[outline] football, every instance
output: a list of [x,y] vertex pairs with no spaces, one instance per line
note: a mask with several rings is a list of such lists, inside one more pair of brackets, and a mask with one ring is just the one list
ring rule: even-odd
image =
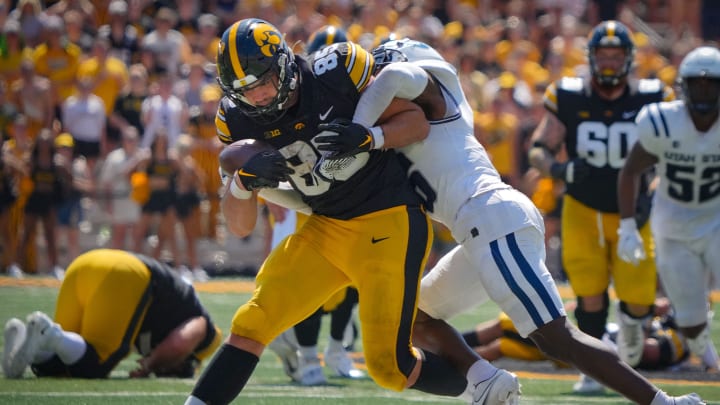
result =
[[240,168],[251,158],[257,154],[263,152],[274,152],[279,154],[279,152],[266,142],[253,139],[242,139],[226,146],[219,154],[219,161],[220,167],[224,173],[230,175]]

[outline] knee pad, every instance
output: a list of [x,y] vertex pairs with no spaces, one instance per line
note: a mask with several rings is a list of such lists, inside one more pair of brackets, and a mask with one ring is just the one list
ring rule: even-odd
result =
[[380,365],[374,365],[366,361],[368,374],[377,385],[383,388],[399,392],[407,388],[406,386],[407,382],[407,376],[402,373],[393,366],[390,362],[386,362]]
[[285,331],[283,330],[274,330],[275,324],[267,322],[267,314],[262,308],[250,302],[241,306],[234,315],[231,325],[231,333],[241,336],[246,337],[266,345],[270,343],[274,337]]
[[[396,349],[390,346],[380,350],[366,350],[365,356],[368,374],[378,385],[384,388],[399,392],[407,388],[407,380],[417,363],[418,359],[415,354],[416,349],[410,350],[404,349],[408,346],[401,345],[402,349]],[[364,341],[364,347],[375,347],[379,349],[382,346],[386,346],[384,342],[368,342]]]
[[604,299],[605,304],[603,310],[596,312],[588,312],[583,309],[582,301],[582,297],[577,297],[578,304],[574,312],[577,323],[580,330],[598,339],[601,339],[605,332],[608,315],[608,308],[609,298],[606,292]]

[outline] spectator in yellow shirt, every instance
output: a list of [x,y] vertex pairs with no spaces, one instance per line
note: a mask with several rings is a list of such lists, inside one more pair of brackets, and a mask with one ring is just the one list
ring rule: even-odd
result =
[[33,57],[37,73],[50,79],[54,89],[56,106],[60,104],[75,92],[76,74],[82,50],[77,46],[67,41],[65,37],[64,23],[59,16],[51,16],[44,20],[44,41],[33,50]]
[[487,112],[477,112],[475,116],[476,136],[480,142],[486,149],[492,160],[493,164],[496,168],[505,182],[512,185],[517,186],[519,177],[518,168],[516,163],[515,148],[515,144],[517,140],[519,124],[517,117],[510,113],[503,111],[503,102],[498,98],[494,98],[489,107]]
[[106,115],[111,115],[115,105],[116,100],[127,85],[129,81],[129,75],[127,66],[119,59],[109,56],[110,42],[106,37],[97,37],[94,42],[92,49],[92,56],[79,64],[77,73],[79,77],[88,78],[92,78],[94,82],[93,93],[101,98],[104,102]]

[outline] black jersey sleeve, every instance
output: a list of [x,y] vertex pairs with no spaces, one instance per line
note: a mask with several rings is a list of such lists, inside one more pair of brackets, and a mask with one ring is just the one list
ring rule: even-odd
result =
[[[310,62],[313,73],[327,82],[335,82],[339,84],[338,89],[345,91],[352,89],[358,93],[362,92],[369,83],[374,70],[375,64],[373,56],[359,45],[351,42],[343,42],[331,45],[313,54],[313,58]],[[343,85],[346,81],[350,81],[351,86]]]

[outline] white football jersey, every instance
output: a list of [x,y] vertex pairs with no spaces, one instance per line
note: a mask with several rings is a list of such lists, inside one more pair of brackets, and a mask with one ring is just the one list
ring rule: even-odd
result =
[[[409,61],[423,68],[435,78],[442,88],[448,108],[445,119],[430,122],[431,126],[430,133],[425,140],[396,150],[410,161],[409,176],[426,200],[427,208],[431,218],[448,226],[457,241],[463,241],[472,226],[457,215],[463,205],[472,198],[490,190],[510,188],[507,184],[503,183],[484,148],[474,137],[473,112],[463,93],[455,68],[447,62],[438,60]],[[512,224],[508,223],[505,232],[512,231]],[[527,225],[523,218],[520,227]]]
[[653,232],[666,238],[685,240],[699,239],[720,226],[720,119],[705,133],[699,132],[695,127],[683,102],[677,101],[649,104],[642,109],[636,120],[639,140],[644,149],[658,158],[656,169],[659,176],[659,184],[655,194],[651,216]]

